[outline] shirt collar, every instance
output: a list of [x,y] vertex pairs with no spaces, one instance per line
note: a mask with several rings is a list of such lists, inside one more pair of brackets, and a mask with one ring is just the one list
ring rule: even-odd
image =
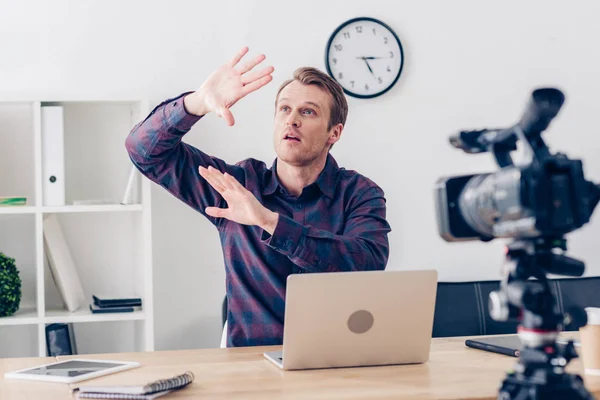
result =
[[[336,161],[331,154],[328,154],[325,166],[319,175],[315,183],[319,188],[323,194],[330,198],[333,198],[337,181],[338,173],[340,169]],[[277,164],[277,159],[275,159],[271,168],[270,178],[262,191],[263,195],[271,195],[279,188],[283,188],[277,176],[276,170]]]

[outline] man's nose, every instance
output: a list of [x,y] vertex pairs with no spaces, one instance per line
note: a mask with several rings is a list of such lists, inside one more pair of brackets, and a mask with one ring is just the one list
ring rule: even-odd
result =
[[300,119],[297,113],[295,112],[291,112],[287,119],[286,124],[287,126],[300,127],[301,124]]

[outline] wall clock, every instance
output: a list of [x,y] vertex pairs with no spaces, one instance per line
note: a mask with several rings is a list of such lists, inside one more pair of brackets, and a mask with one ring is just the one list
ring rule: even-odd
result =
[[386,24],[376,19],[367,17],[359,17],[347,21],[340,25],[331,35],[326,47],[325,60],[327,71],[343,88],[345,93],[351,96],[359,98],[372,98],[382,95],[392,88],[401,75],[404,63],[404,57],[402,45],[396,33]]

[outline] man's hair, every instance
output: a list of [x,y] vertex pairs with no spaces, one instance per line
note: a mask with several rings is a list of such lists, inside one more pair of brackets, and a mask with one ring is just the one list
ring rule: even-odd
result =
[[341,85],[324,72],[312,67],[302,67],[295,70],[293,75],[293,79],[286,80],[280,87],[277,93],[275,104],[276,107],[282,90],[293,81],[298,81],[305,85],[315,85],[330,94],[332,101],[330,105],[331,112],[328,124],[328,131],[332,129],[335,125],[340,124],[345,125],[348,112],[348,105],[342,89]]

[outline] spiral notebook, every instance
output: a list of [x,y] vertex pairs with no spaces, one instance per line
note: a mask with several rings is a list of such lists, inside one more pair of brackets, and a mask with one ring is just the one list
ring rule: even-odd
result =
[[144,385],[120,386],[99,386],[89,385],[81,386],[74,390],[77,399],[82,399],[86,398],[95,399],[120,399],[143,400],[151,400],[169,393],[174,390],[180,389],[190,384],[194,379],[194,374],[189,371],[184,373],[167,379],[163,379],[148,383]]

